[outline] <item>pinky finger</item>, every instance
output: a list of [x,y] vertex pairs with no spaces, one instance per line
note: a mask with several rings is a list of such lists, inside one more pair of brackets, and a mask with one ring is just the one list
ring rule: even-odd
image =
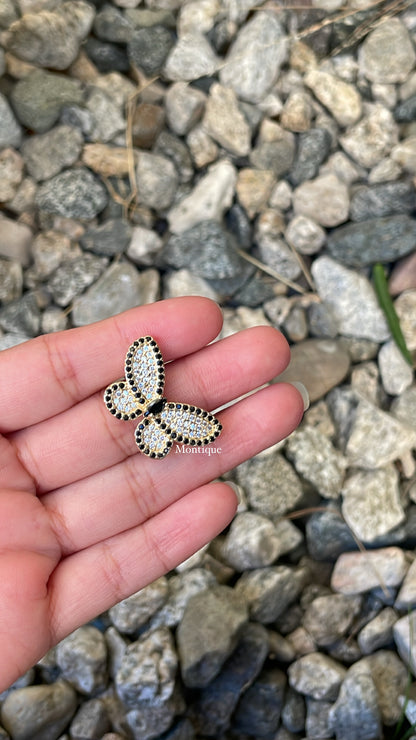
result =
[[54,644],[75,629],[130,595],[136,592],[173,568],[190,556],[224,529],[235,514],[237,503],[235,494],[231,487],[224,483],[216,482],[195,489],[141,525],[78,552],[64,559],[56,569],[49,582],[50,594],[50,621]]

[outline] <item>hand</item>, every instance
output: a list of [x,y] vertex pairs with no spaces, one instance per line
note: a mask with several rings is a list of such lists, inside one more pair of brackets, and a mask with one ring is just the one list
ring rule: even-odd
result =
[[286,368],[290,352],[282,335],[268,327],[253,328],[206,347],[221,330],[221,314],[216,304],[202,298],[179,298],[138,308],[91,326],[39,337],[0,354],[0,559],[0,691],[6,688],[67,634],[176,566],[219,533],[233,517],[237,504],[234,492],[226,483],[210,481],[289,434],[300,421],[304,406],[299,392],[291,385],[277,383],[246,398],[219,414],[224,431],[212,446],[221,447],[221,452],[208,456],[175,454],[175,447],[164,460],[153,460],[139,453],[134,440],[135,422],[122,422],[112,417],[104,406],[102,392],[105,385],[122,376],[125,353],[133,340],[150,333],[157,340],[167,365],[165,395],[169,399],[196,404],[211,411],[263,384]]

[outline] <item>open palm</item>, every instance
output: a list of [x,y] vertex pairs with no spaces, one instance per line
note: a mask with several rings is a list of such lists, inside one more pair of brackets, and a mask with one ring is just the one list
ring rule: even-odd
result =
[[172,451],[165,459],[155,461],[138,453],[134,438],[135,423],[123,423],[109,415],[102,400],[102,388],[122,375],[125,351],[135,338],[150,334],[156,339],[167,362],[165,396],[212,410],[260,386],[282,371],[290,358],[287,343],[277,331],[266,327],[251,329],[208,346],[221,329],[221,314],[216,304],[201,298],[180,298],[141,307],[93,325],[35,339],[0,354],[0,603],[0,691],[9,685],[68,633],[177,565],[220,532],[233,517],[237,503],[233,490],[225,483],[210,481],[290,433],[300,420],[304,406],[297,390],[291,385],[273,385],[242,400],[219,414],[224,429],[216,444],[222,452],[214,455],[180,455]]

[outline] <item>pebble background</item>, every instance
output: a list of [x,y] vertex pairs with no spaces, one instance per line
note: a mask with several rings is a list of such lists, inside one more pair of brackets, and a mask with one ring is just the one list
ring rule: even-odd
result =
[[229,529],[186,563],[72,634],[0,697],[0,740],[191,740],[208,737],[223,740],[322,738],[365,740],[392,737],[404,709],[406,720],[397,738],[416,720],[416,559],[416,469],[416,387],[412,373],[393,341],[371,284],[371,265],[381,260],[389,270],[389,283],[410,351],[416,349],[416,7],[409,1],[312,0],[299,7],[259,0],[96,0],[0,0],[0,346],[1,350],[40,334],[86,324],[160,298],[194,293],[214,298],[224,306],[224,335],[261,323],[280,328],[293,345],[292,364],[285,377],[305,382],[313,402],[300,428],[286,441],[240,466],[228,476],[239,487],[243,502]]

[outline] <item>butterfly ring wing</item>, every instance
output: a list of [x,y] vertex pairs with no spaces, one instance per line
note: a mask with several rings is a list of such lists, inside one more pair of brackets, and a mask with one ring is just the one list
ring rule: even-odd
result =
[[219,435],[222,429],[221,424],[215,416],[207,411],[193,405],[171,402],[166,402],[160,411],[154,414],[149,414],[137,427],[135,433],[136,442],[140,450],[148,456],[161,458],[168,454],[173,442],[200,447],[214,441]]

